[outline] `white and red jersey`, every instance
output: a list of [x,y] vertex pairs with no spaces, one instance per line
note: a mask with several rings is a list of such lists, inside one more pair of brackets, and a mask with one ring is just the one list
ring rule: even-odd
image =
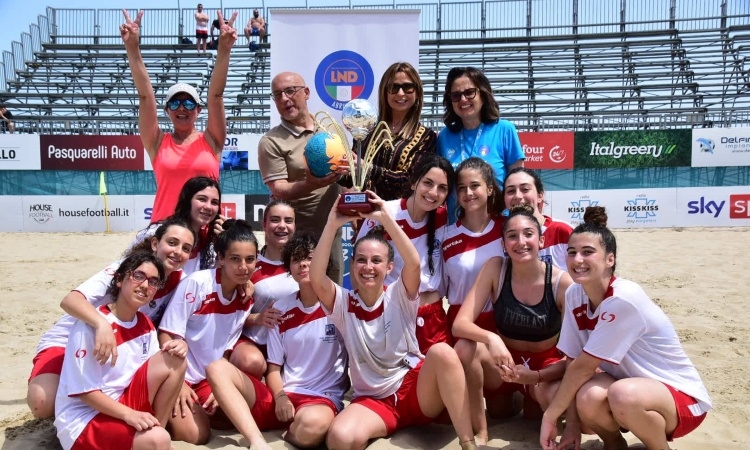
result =
[[[255,271],[251,277],[251,281],[254,285],[254,292],[253,296],[254,302],[253,306],[251,310],[251,314],[260,313],[275,302],[296,293],[299,289],[298,284],[285,269],[282,261],[274,261],[259,255],[257,261]],[[263,345],[267,344],[269,328],[261,325],[256,325],[243,328],[243,335],[259,345]]]
[[568,223],[554,219],[548,216],[544,216],[545,219],[542,225],[542,235],[544,238],[544,246],[539,252],[539,258],[544,261],[552,264],[567,272],[567,265],[566,261],[569,237],[574,229]]
[[159,351],[159,345],[155,328],[145,315],[139,312],[132,322],[121,322],[104,304],[97,309],[112,326],[117,345],[118,358],[114,368],[109,364],[100,364],[95,357],[95,330],[83,321],[78,321],[71,331],[69,344],[66,349],[60,381],[55,402],[55,425],[60,443],[65,450],[70,449],[90,421],[99,413],[80,399],[80,395],[96,391],[100,391],[114,400],[118,400],[131,382],[137,370],[153,355]]
[[330,318],[319,303],[307,309],[299,299],[298,292],[276,302],[275,307],[281,311],[281,319],[277,327],[271,328],[268,337],[268,362],[283,367],[282,375],[284,391],[327,398],[334,403],[340,412],[343,408],[343,399],[348,386],[348,368],[347,353],[341,336]]
[[[420,292],[438,291],[442,294],[446,294],[442,285],[443,270],[441,252],[441,248],[445,238],[447,226],[447,211],[445,205],[441,206],[436,210],[435,221],[435,242],[432,257],[434,273],[430,275],[428,248],[428,217],[418,223],[413,222],[407,210],[407,199],[404,198],[385,202],[385,207],[396,222],[409,238],[421,256],[421,277]],[[384,285],[394,284],[401,274],[404,263],[396,248],[392,243],[390,237],[386,235],[386,239],[391,242],[394,252],[394,269],[385,277]],[[357,240],[365,236],[371,229],[380,224],[376,221],[365,219],[357,235]]]
[[[106,294],[117,269],[122,261],[115,261],[103,270],[81,284],[74,290],[81,294],[96,308],[113,300]],[[164,287],[155,293],[153,300],[138,310],[143,313],[157,326],[179,283],[185,276],[182,271],[174,271],[168,277]],[[51,347],[66,347],[69,335],[77,319],[69,314],[65,314],[41,338],[37,348],[37,353]]]
[[613,277],[604,299],[594,312],[581,285],[573,283],[566,292],[566,301],[562,327],[557,348],[570,358],[577,358],[583,351],[601,360],[600,368],[616,379],[642,377],[657,380],[691,396],[697,400],[700,411],[692,411],[696,416],[711,410],[711,401],[696,369],[684,351],[674,328],[668,317],[647,295],[639,285],[631,281]]
[[419,305],[419,296],[410,299],[400,278],[395,283],[390,285],[372,307],[367,307],[362,301],[356,291],[347,290],[337,285],[333,311],[328,312],[332,321],[342,335],[349,357],[351,378],[355,397],[364,396],[383,398],[395,393],[401,385],[403,378],[410,369],[403,361],[408,352],[421,357],[415,333],[417,312]]
[[212,362],[221,358],[226,350],[230,350],[237,341],[252,304],[252,299],[242,303],[235,291],[231,299],[225,298],[222,293],[220,269],[210,269],[196,272],[186,278],[178,287],[172,300],[164,313],[159,330],[181,337],[188,343],[188,366],[185,378],[192,385],[206,379],[205,368]]
[[[461,305],[476,279],[485,262],[493,257],[503,256],[502,237],[502,219],[492,219],[482,232],[475,233],[464,227],[461,220],[449,226],[442,247],[443,269],[448,301],[450,305]],[[483,311],[492,311],[492,303],[488,297],[488,301]]]

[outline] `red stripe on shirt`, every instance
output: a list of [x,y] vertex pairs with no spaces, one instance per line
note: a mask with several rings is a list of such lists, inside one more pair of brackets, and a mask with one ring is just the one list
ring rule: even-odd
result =
[[182,270],[176,270],[171,273],[167,279],[164,286],[156,292],[154,296],[154,300],[161,298],[169,294],[177,287],[181,280],[182,276]]
[[211,294],[207,294],[200,307],[194,314],[202,315],[215,314],[227,315],[235,313],[239,311],[245,311],[249,310],[253,303],[251,300],[243,302],[236,298],[228,304],[224,304],[220,301],[218,293],[212,292]]
[[287,273],[282,264],[278,265],[266,263],[259,260],[256,264],[256,269],[251,278],[252,283],[257,283],[267,278]]
[[592,319],[588,317],[587,312],[588,306],[588,302],[573,309],[573,313],[579,330],[584,330],[593,331],[598,321],[598,316]]
[[310,314],[306,313],[297,307],[296,307],[286,312],[283,316],[279,325],[279,333],[282,333],[318,319],[326,317],[326,315],[322,308],[318,308]]
[[497,222],[488,233],[478,237],[470,237],[463,233],[446,240],[443,244],[443,260],[446,261],[450,258],[468,251],[472,251],[489,244],[502,238],[502,229]]
[[[128,328],[122,326],[114,321],[111,325],[118,346],[124,343],[148,334],[155,329],[150,319],[144,314],[140,312],[136,312],[137,322],[135,326]],[[113,314],[106,305],[101,305],[98,309],[106,315]]]
[[351,294],[348,297],[348,312],[353,314],[358,319],[366,322],[374,320],[378,318],[383,314],[384,308],[383,302],[380,303],[377,308],[371,311],[368,311],[363,308],[358,299],[354,298]]

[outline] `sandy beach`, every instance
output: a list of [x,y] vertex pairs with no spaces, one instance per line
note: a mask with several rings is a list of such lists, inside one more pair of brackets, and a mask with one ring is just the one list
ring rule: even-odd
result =
[[[693,229],[616,230],[619,250],[617,262],[618,275],[640,283],[651,297],[670,317],[688,354],[698,369],[713,401],[714,409],[696,431],[674,442],[671,448],[681,450],[738,449],[750,447],[750,357],[748,315],[750,307],[750,253],[747,245],[750,228]],[[0,360],[3,368],[0,375],[0,450],[60,449],[51,420],[34,420],[25,403],[26,383],[39,337],[63,314],[58,304],[67,292],[120,256],[133,237],[133,233],[92,234],[74,233],[0,233],[3,250],[0,254],[0,294],[3,300],[0,316]],[[459,448],[451,426],[433,425],[403,430],[390,438],[375,441],[369,449],[424,449]],[[537,449],[539,423],[518,418],[492,423],[490,447],[504,449]],[[175,448],[181,450],[198,448],[227,449],[247,447],[247,443],[236,432],[215,433],[208,445],[199,447],[175,442]],[[281,441],[281,432],[265,433],[273,448],[295,448]],[[581,448],[590,450],[601,448],[601,442],[588,435]],[[632,434],[626,434],[632,448],[641,448]]]

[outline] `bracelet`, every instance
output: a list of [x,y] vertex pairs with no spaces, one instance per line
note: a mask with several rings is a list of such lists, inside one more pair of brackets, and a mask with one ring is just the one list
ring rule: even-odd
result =
[[540,370],[538,370],[536,371],[538,375],[538,379],[536,383],[538,386],[538,384],[543,382],[544,381],[541,374]]
[[287,396],[287,394],[283,390],[279,393],[275,395],[274,400],[277,400],[283,396]]

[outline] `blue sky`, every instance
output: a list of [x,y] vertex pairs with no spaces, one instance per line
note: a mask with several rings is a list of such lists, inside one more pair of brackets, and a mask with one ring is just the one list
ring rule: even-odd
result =
[[[36,0],[0,0],[0,10],[2,14],[3,25],[0,29],[0,50],[11,50],[11,41],[21,41],[21,32],[28,32],[30,23],[37,23],[37,16],[45,14],[47,6],[58,8],[76,8],[89,9],[93,7],[104,9],[133,8],[177,8],[178,0],[147,0],[123,1],[101,0],[94,2],[90,0],[48,0],[44,1]],[[305,6],[306,0],[229,0],[203,0],[202,2],[207,9],[239,7],[258,6],[266,5],[266,7]],[[349,5],[350,1],[354,5],[392,4],[394,0],[307,0],[308,6],[322,6]],[[181,8],[191,8],[197,4],[197,0],[179,0]],[[426,0],[410,1],[396,0],[395,4],[412,3],[437,3],[437,0]],[[451,3],[467,2],[473,0],[450,0]]]

